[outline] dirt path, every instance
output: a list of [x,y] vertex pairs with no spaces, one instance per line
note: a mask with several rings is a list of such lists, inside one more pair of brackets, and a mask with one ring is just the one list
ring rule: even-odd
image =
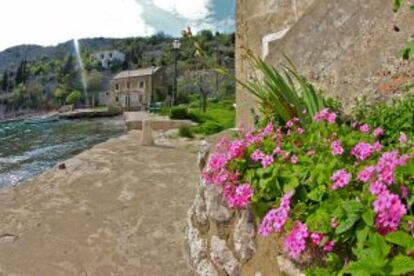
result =
[[0,191],[0,275],[138,275],[192,275],[185,251],[183,231],[186,213],[193,198],[198,178],[195,154],[181,147],[176,148],[160,147],[139,147],[137,133],[119,139],[115,139],[95,147],[67,161],[65,170],[54,169],[37,177],[26,184],[19,187]]

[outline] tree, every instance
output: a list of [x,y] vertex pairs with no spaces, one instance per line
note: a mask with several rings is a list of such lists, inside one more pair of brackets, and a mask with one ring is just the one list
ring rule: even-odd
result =
[[73,91],[66,97],[66,103],[76,105],[74,104],[78,103],[81,97],[81,92],[77,90]]
[[65,91],[60,87],[59,87],[55,89],[53,93],[54,97],[61,106],[63,104],[63,100],[65,95]]
[[1,84],[1,88],[3,91],[8,92],[9,86],[9,75],[7,70],[5,71],[4,71]]
[[93,71],[87,75],[87,80],[88,92],[90,92],[92,96],[92,105],[94,108],[96,100],[95,99],[97,94],[102,91],[103,88],[102,81],[103,78],[101,73],[97,71]]

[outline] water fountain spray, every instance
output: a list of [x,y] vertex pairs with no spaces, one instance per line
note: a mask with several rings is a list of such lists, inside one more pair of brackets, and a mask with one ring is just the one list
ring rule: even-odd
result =
[[84,96],[85,98],[85,104],[88,105],[88,98],[87,85],[86,76],[84,68],[84,65],[81,56],[79,44],[78,39],[74,39],[74,46],[77,60],[79,68],[80,68],[81,81],[82,83]]

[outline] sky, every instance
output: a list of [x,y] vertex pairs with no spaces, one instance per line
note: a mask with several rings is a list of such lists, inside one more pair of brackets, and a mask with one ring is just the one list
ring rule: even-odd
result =
[[190,26],[196,32],[202,29],[210,29],[214,31],[229,32],[234,31],[235,0],[0,0],[0,7],[1,13],[0,20],[0,51],[13,46],[24,44],[36,44],[45,46],[54,45],[74,38],[99,37],[106,37],[121,38],[135,36],[148,36],[161,31],[173,35],[179,35],[186,26]]

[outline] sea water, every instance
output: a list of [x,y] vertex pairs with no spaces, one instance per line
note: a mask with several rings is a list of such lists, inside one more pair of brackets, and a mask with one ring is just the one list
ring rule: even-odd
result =
[[94,119],[92,120],[61,120],[53,122],[34,124],[28,124],[23,121],[17,122],[0,123],[0,188],[17,185],[34,176],[54,166],[60,161],[67,159],[76,154],[108,139],[122,135],[124,131],[124,126],[123,121],[116,119]]

